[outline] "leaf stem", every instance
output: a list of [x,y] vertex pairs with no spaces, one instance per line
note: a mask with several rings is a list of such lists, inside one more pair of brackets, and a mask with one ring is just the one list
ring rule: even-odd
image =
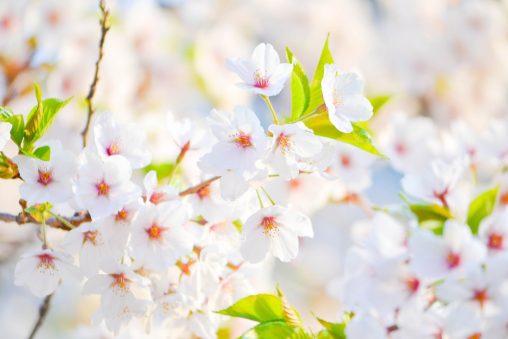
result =
[[261,188],[263,191],[265,195],[269,200],[272,205],[275,206],[276,204],[275,202],[264,188],[264,187],[261,186]]
[[272,115],[273,121],[274,123],[278,125],[279,123],[278,117],[276,112],[268,96],[264,95],[260,95],[260,97],[264,100],[268,107]]
[[61,216],[57,214],[52,212],[53,211],[48,211],[49,214],[53,216],[58,220],[61,222],[70,229],[74,229],[76,227],[64,218]]
[[263,203],[258,189],[256,189],[256,193],[259,203],[260,207],[263,208],[264,208],[264,204]]

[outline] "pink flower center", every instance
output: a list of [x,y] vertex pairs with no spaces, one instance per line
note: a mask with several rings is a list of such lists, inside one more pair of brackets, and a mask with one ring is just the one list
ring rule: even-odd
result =
[[405,280],[406,286],[411,294],[412,294],[418,291],[420,284],[420,280],[415,277],[410,277]]
[[96,231],[87,231],[83,233],[83,242],[89,242],[94,245],[96,245],[97,237],[98,232]]
[[263,217],[261,221],[261,225],[263,228],[263,233],[268,234],[266,233],[271,233],[277,230],[278,226],[278,224],[274,216],[265,216],[267,217]]
[[37,180],[41,185],[46,186],[50,184],[53,181],[52,176],[52,171],[50,170],[46,170],[38,169],[38,180]]
[[126,221],[128,217],[128,211],[124,208],[117,212],[117,214],[115,216],[115,221],[119,222],[120,221]]
[[119,154],[120,152],[119,146],[115,143],[113,143],[107,147],[106,150],[107,155],[110,156]]
[[291,140],[289,136],[283,133],[280,133],[277,137],[276,141],[276,145],[281,148],[282,153],[284,153],[291,148]]
[[262,89],[265,89],[269,87],[269,78],[265,76],[259,71],[257,71],[254,75],[254,87]]
[[461,262],[461,258],[459,254],[453,252],[449,252],[446,258],[446,262],[449,269],[453,269],[459,266]]
[[346,168],[350,167],[351,163],[352,162],[350,157],[348,155],[344,154],[343,153],[340,157],[340,162],[342,166]]
[[488,294],[486,289],[481,289],[479,290],[475,290],[473,294],[473,300],[477,301],[480,305],[482,308],[488,299]]
[[4,29],[5,30],[9,30],[13,27],[14,23],[13,19],[7,15],[0,20],[0,27]]
[[253,146],[251,139],[251,136],[242,132],[239,132],[236,136],[234,140],[235,143],[240,147],[244,149],[249,148]]
[[153,192],[149,199],[151,203],[155,204],[156,205],[161,202],[165,200],[166,194],[163,192]]
[[160,239],[164,230],[164,229],[155,224],[153,224],[149,227],[151,228],[146,229],[146,232],[150,239],[151,240],[156,240]]
[[55,267],[54,260],[55,258],[51,255],[47,253],[43,253],[38,255],[37,256],[39,260],[39,264],[37,266],[38,268],[49,269],[54,269]]
[[500,194],[500,203],[504,205],[508,205],[508,191],[506,191]]
[[209,185],[202,187],[199,189],[198,189],[196,193],[200,200],[202,200],[206,199],[210,197],[210,189]]
[[448,191],[448,187],[441,192],[434,191],[433,193],[434,197],[440,201],[443,206],[443,207],[448,208],[447,196],[449,192]]
[[110,192],[110,186],[103,180],[96,184],[96,187],[98,196],[104,196],[108,197]]
[[406,153],[407,151],[406,145],[401,142],[399,142],[395,144],[395,152],[400,155],[402,155]]
[[490,249],[499,250],[503,248],[504,237],[500,234],[493,232],[495,233],[491,233],[488,238],[488,246]]
[[114,273],[116,274],[111,274],[111,276],[113,279],[112,287],[115,287],[120,289],[125,290],[127,289],[127,285],[130,281],[126,276],[124,273]]
[[289,181],[289,185],[291,189],[298,189],[301,185],[301,181],[298,179],[293,179]]

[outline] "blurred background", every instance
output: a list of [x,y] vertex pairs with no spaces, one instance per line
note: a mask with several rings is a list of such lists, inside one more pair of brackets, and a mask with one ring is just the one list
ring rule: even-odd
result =
[[[196,120],[205,117],[213,107],[228,110],[239,104],[250,105],[266,123],[269,114],[262,102],[235,86],[239,79],[225,68],[225,59],[229,57],[247,57],[259,42],[272,43],[283,59],[285,46],[289,46],[311,77],[326,37],[330,33],[330,48],[339,67],[344,70],[358,70],[364,75],[368,96],[391,95],[391,100],[376,116],[372,124],[375,137],[387,128],[394,129],[392,116],[428,116],[439,126],[447,127],[458,119],[480,131],[497,118],[505,122],[508,105],[508,1],[480,0],[196,0],[108,0],[107,4],[112,14],[112,27],[107,38],[95,103],[98,110],[113,112],[116,119],[135,122],[147,132],[155,162],[173,161],[178,151],[171,141],[165,120],[167,113]],[[27,114],[34,103],[33,82],[39,83],[45,97],[74,98],[60,114],[46,137],[61,139],[67,148],[79,151],[81,144],[79,133],[85,124],[86,110],[84,99],[92,80],[100,35],[99,17],[96,0],[1,0],[0,5],[0,103],[18,113]],[[291,302],[310,319],[310,310],[324,318],[332,319],[339,314],[340,304],[334,297],[335,286],[340,285],[342,258],[351,240],[350,225],[365,214],[357,206],[329,203],[321,185],[315,185],[310,177],[296,193],[287,193],[284,198],[301,205],[312,215],[316,237],[306,242],[296,262],[271,268],[265,286],[273,286],[279,281]],[[35,321],[40,301],[30,295],[27,290],[13,286],[13,267],[19,255],[36,242],[33,227],[2,223],[0,230],[0,320],[2,338],[24,338]],[[56,292],[51,312],[38,338],[100,337],[80,330],[87,325],[96,306],[93,298],[80,296],[78,287],[64,285]],[[374,175],[364,187],[370,200],[378,204],[397,203],[400,177],[384,163],[374,165]],[[0,211],[19,213],[17,181],[0,181]],[[288,88],[273,101],[279,112],[288,112],[290,108]],[[122,333],[126,337],[141,338],[141,332]],[[311,204],[304,200],[309,195],[317,198]],[[284,182],[273,193],[284,191]]]

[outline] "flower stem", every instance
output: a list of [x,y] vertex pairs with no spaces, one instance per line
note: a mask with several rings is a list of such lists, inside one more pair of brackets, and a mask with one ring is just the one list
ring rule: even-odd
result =
[[256,189],[256,192],[260,207],[263,208],[264,208],[264,204],[263,203],[260,195],[258,189]]
[[276,203],[274,201],[268,193],[264,188],[264,187],[261,186],[261,188],[263,191],[265,195],[269,200],[272,205],[276,205]]
[[264,100],[268,107],[272,115],[273,121],[274,123],[278,125],[279,123],[278,117],[276,112],[268,96],[264,95],[260,95],[260,97]]
[[[68,227],[70,228],[68,229],[73,229],[76,227],[64,218],[57,214],[52,212],[53,211],[48,211],[48,213],[54,217]],[[44,224],[45,226],[45,222],[44,220]]]

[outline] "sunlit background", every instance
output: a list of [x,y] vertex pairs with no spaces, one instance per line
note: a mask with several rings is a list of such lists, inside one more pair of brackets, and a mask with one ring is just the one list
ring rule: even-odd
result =
[[[459,120],[480,131],[495,119],[505,120],[508,107],[508,2],[489,0],[465,1],[445,0],[161,0],[107,1],[112,15],[112,27],[106,42],[96,100],[97,110],[113,112],[117,119],[135,122],[148,133],[154,162],[174,162],[178,149],[173,145],[165,116],[169,111],[176,117],[204,118],[213,107],[228,110],[239,104],[251,106],[266,123],[270,115],[262,102],[236,86],[239,79],[225,68],[225,59],[233,56],[246,57],[259,42],[270,42],[284,59],[288,45],[311,76],[327,35],[336,64],[343,70],[358,70],[364,75],[368,96],[389,95],[391,100],[375,117],[372,123],[375,138],[382,142],[384,133],[398,134],[411,126],[394,123],[393,117],[420,115],[431,117],[438,125],[446,127]],[[66,147],[78,151],[81,146],[80,132],[86,119],[85,97],[92,80],[100,35],[96,0],[2,0],[0,4],[0,102],[17,113],[27,114],[34,103],[33,82],[40,84],[45,97],[74,98],[62,112],[46,137],[60,139]],[[266,269],[272,274],[256,278],[255,289],[271,292],[278,282],[289,299],[312,324],[311,312],[332,319],[339,314],[340,306],[336,291],[340,287],[343,255],[350,243],[352,223],[363,216],[362,210],[354,205],[334,203],[330,196],[340,195],[344,187],[312,182],[314,177],[291,184],[275,182],[270,189],[274,197],[289,201],[313,216],[315,239],[306,239],[297,260],[289,264],[275,263]],[[1,224],[0,229],[0,338],[25,338],[36,319],[40,302],[25,289],[12,286],[14,264],[20,253],[36,245],[36,228],[29,225]],[[39,338],[96,338],[107,333],[101,327],[93,332],[86,328],[97,305],[97,299],[81,296],[77,286],[63,284],[57,291],[47,320],[39,334]],[[370,200],[376,204],[398,203],[399,177],[384,161],[376,161],[373,176],[358,174]],[[18,181],[0,181],[1,212],[19,213]],[[273,101],[279,112],[290,112],[289,94],[287,89]],[[140,324],[138,331],[121,332],[125,338],[141,338],[145,332]],[[196,173],[195,155],[184,164],[185,171]],[[54,230],[50,237],[57,239],[63,236]]]

